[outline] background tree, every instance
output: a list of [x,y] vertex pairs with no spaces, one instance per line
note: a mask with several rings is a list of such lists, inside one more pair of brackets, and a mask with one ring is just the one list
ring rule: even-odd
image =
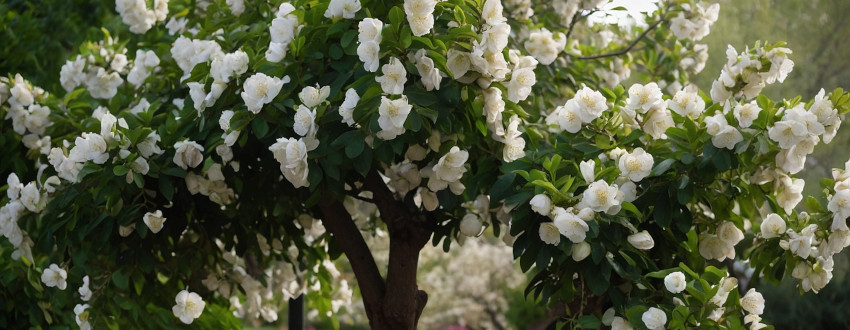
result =
[[[802,290],[820,290],[831,278],[833,255],[848,245],[849,188],[840,169],[826,186],[829,204],[807,199],[808,214],[792,210],[801,201],[800,182],[792,178],[816,143],[830,141],[850,98],[841,90],[779,102],[758,94],[765,85],[786,79],[791,63],[782,44],[759,43],[746,50],[727,52],[727,63],[707,95],[686,82],[704,66],[706,48],[698,43],[718,16],[718,6],[689,0],[666,3],[640,23],[600,28],[581,23],[599,6],[599,1],[541,3],[485,1],[319,2],[268,3],[260,1],[118,1],[114,7],[130,30],[87,43],[60,69],[61,98],[11,74],[2,84],[2,130],[15,132],[11,144],[24,144],[30,151],[4,150],[4,159],[34,164],[30,173],[8,173],[1,224],[10,245],[4,245],[4,286],[20,288],[7,305],[5,324],[72,323],[80,325],[169,327],[179,322],[219,328],[238,325],[229,308],[242,318],[275,321],[280,302],[311,289],[329,296],[333,268],[325,262],[344,253],[351,263],[372,328],[414,328],[428,299],[416,282],[420,250],[429,242],[449,250],[453,241],[479,236],[485,228],[511,244],[523,270],[535,270],[525,293],[557,309],[559,321],[590,327],[608,324],[653,328],[690,326],[759,327],[765,302],[757,292],[740,293],[720,262],[738,256],[766,278],[798,277]],[[379,268],[360,230],[386,230],[390,239],[386,273]],[[633,70],[640,84],[620,85]],[[70,285],[80,294],[60,293]]]

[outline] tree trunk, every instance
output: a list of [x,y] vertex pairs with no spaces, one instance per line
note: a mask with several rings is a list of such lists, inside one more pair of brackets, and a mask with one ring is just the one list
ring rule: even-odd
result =
[[401,202],[397,200],[374,169],[366,177],[363,187],[372,192],[374,201],[380,211],[382,220],[386,223],[390,237],[389,261],[386,281],[382,278],[370,250],[358,229],[340,201],[333,198],[324,198],[318,205],[323,215],[322,220],[350,261],[363,297],[364,306],[372,329],[415,329],[419,318],[427,302],[427,294],[418,288],[416,281],[419,253],[424,246],[430,239],[432,231],[427,228],[425,214],[414,214]]

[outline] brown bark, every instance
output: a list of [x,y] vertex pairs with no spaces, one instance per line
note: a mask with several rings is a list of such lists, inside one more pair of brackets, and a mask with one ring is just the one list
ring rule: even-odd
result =
[[396,199],[374,168],[366,177],[364,188],[372,192],[374,201],[380,211],[382,220],[386,223],[390,238],[389,260],[386,281],[381,276],[373,257],[360,232],[340,201],[332,198],[323,199],[319,204],[325,226],[331,232],[350,262],[360,288],[370,325],[374,329],[415,329],[419,318],[427,302],[427,294],[418,288],[416,281],[419,253],[430,238],[432,233],[425,225],[427,221],[424,215],[408,210],[404,204]]
[[386,291],[385,283],[380,273],[369,248],[352,219],[340,201],[333,199],[322,199],[318,205],[323,214],[322,220],[324,225],[332,234],[350,262],[359,286],[367,315],[373,328],[379,328],[375,321],[383,320],[381,302]]
[[373,198],[381,214],[381,218],[386,223],[390,237],[390,251],[387,275],[387,287],[391,289],[385,297],[383,304],[389,324],[394,329],[414,329],[424,307],[427,302],[427,294],[423,291],[419,290],[416,281],[419,254],[421,250],[431,237],[431,231],[425,228],[426,220],[422,214],[413,215],[401,201],[397,201],[376,170],[372,169],[364,181],[364,187],[373,193]]

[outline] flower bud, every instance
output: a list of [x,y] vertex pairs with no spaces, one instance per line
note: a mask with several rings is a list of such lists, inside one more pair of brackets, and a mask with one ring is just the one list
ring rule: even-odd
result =
[[648,250],[654,248],[654,242],[650,234],[645,230],[635,234],[630,235],[627,239],[630,244],[636,248],[642,250]]

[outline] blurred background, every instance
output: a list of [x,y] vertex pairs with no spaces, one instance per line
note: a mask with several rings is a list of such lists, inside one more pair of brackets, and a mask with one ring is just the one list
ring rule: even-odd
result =
[[[706,67],[693,81],[707,91],[724,64],[727,43],[739,50],[760,40],[772,42],[784,40],[794,52],[790,57],[797,64],[784,83],[767,86],[763,92],[773,99],[790,99],[799,95],[810,100],[822,87],[828,92],[837,87],[850,88],[850,1],[844,0],[720,0],[721,12],[708,37],[701,41],[709,45],[709,59]],[[431,297],[419,325],[425,329],[480,329],[545,328],[552,320],[544,309],[523,297],[525,277],[513,263],[511,249],[500,242],[482,239],[452,248],[451,256],[430,245],[423,253],[420,281]],[[18,73],[49,91],[62,91],[57,79],[61,65],[74,54],[85,39],[101,39],[100,26],[115,31],[122,27],[111,0],[52,0],[34,1],[0,0],[0,76]],[[835,278],[819,294],[801,293],[792,279],[778,285],[754,280],[752,284],[764,295],[766,302],[764,320],[778,329],[850,329],[850,286],[847,276],[850,260],[847,255],[836,256]],[[843,168],[850,155],[850,129],[844,128],[829,145],[820,144],[809,158],[802,176],[807,182],[804,194],[826,200],[817,178],[831,176],[831,168]],[[310,305],[324,302],[307,299],[308,328],[369,328],[356,287],[352,303],[340,306],[335,315],[318,315]],[[336,263],[344,279],[353,283],[354,278],[344,258]],[[286,328],[287,321],[285,309],[276,325],[264,326],[269,329]],[[373,244],[382,244],[382,237],[372,237]],[[0,164],[4,168],[13,164]]]

